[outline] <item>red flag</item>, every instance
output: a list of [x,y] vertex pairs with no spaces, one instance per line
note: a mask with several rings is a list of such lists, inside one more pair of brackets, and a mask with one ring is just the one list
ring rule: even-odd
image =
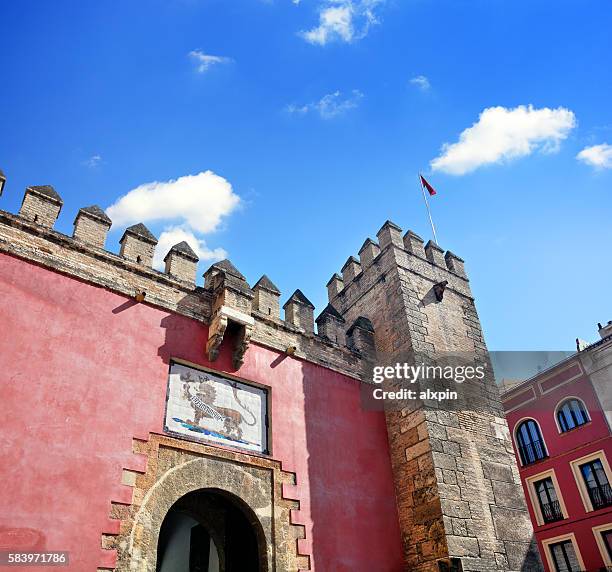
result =
[[430,196],[437,195],[436,191],[421,174],[420,176],[421,180],[424,186],[427,190],[429,192]]

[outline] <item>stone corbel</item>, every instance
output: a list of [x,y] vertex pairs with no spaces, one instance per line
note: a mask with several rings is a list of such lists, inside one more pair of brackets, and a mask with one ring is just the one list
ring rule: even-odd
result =
[[214,361],[218,358],[220,347],[223,341],[225,332],[230,322],[240,326],[233,354],[233,363],[236,370],[242,365],[246,351],[248,347],[254,325],[254,318],[251,316],[228,306],[221,306],[217,311],[214,316],[209,327],[209,337],[206,348],[209,361]]
[[215,315],[210,324],[209,329],[209,335],[206,347],[206,353],[207,351],[209,361],[213,362],[218,358],[219,352],[228,323],[228,317],[221,312],[222,307]]
[[235,369],[239,369],[244,362],[244,356],[248,348],[253,330],[253,325],[244,325],[240,328],[233,354],[233,365]]

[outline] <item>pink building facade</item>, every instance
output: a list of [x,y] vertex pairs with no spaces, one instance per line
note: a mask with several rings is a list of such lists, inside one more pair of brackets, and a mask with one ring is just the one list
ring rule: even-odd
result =
[[600,326],[601,340],[533,378],[506,391],[502,396],[512,437],[522,482],[540,553],[547,572],[599,571],[612,569],[612,473],[610,467],[612,460],[612,440],[606,408],[612,377],[610,362],[612,355],[612,338],[607,329]]

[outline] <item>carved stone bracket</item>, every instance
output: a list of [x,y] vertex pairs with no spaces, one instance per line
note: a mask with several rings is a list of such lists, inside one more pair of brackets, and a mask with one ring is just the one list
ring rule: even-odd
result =
[[218,358],[220,347],[223,341],[225,333],[229,324],[237,324],[239,327],[236,343],[233,353],[233,365],[237,369],[242,365],[246,351],[248,347],[254,326],[254,318],[251,316],[228,306],[221,306],[216,311],[209,327],[209,337],[206,348],[209,361],[214,361]]
[[228,323],[228,316],[219,311],[218,311],[211,321],[209,328],[209,335],[206,347],[206,351],[208,356],[209,361],[213,362],[218,358],[219,352]]
[[233,365],[235,369],[239,369],[242,365],[244,361],[244,356],[248,348],[253,330],[253,325],[244,325],[240,328],[233,354]]

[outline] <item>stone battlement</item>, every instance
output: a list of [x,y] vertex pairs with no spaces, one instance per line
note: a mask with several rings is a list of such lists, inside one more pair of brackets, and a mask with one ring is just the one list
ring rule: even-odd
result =
[[[251,338],[256,342],[314,362],[360,379],[363,369],[363,353],[359,341],[350,333],[352,324],[345,322],[332,305],[327,307],[315,320],[314,306],[298,288],[283,305],[285,319],[281,319],[280,304],[281,292],[265,274],[251,288],[242,274],[227,260],[213,264],[204,274],[204,287],[196,285],[197,255],[185,241],[174,245],[164,257],[165,271],[155,270],[152,265],[157,239],[143,223],[126,228],[120,240],[119,254],[109,251],[105,247],[112,221],[98,205],[80,208],[75,218],[71,237],[54,229],[64,203],[57,191],[51,185],[27,187],[18,215],[0,210],[0,251],[131,297],[140,302],[144,302],[186,315],[211,325],[211,339],[206,351],[214,361],[227,324],[237,324],[246,331],[242,334],[243,353]],[[241,361],[241,355],[235,355],[236,367]],[[330,328],[330,324],[341,324],[341,328]]]
[[463,260],[448,250],[446,254],[437,244],[430,240],[427,244],[417,234],[409,230],[402,236],[402,228],[390,221],[386,221],[377,234],[379,242],[367,238],[359,251],[359,260],[354,256],[349,257],[341,270],[341,275],[335,273],[327,284],[329,303],[341,309],[351,305],[384,277],[390,263],[394,263],[401,268],[434,284],[446,281],[448,288],[467,298],[472,298]]

